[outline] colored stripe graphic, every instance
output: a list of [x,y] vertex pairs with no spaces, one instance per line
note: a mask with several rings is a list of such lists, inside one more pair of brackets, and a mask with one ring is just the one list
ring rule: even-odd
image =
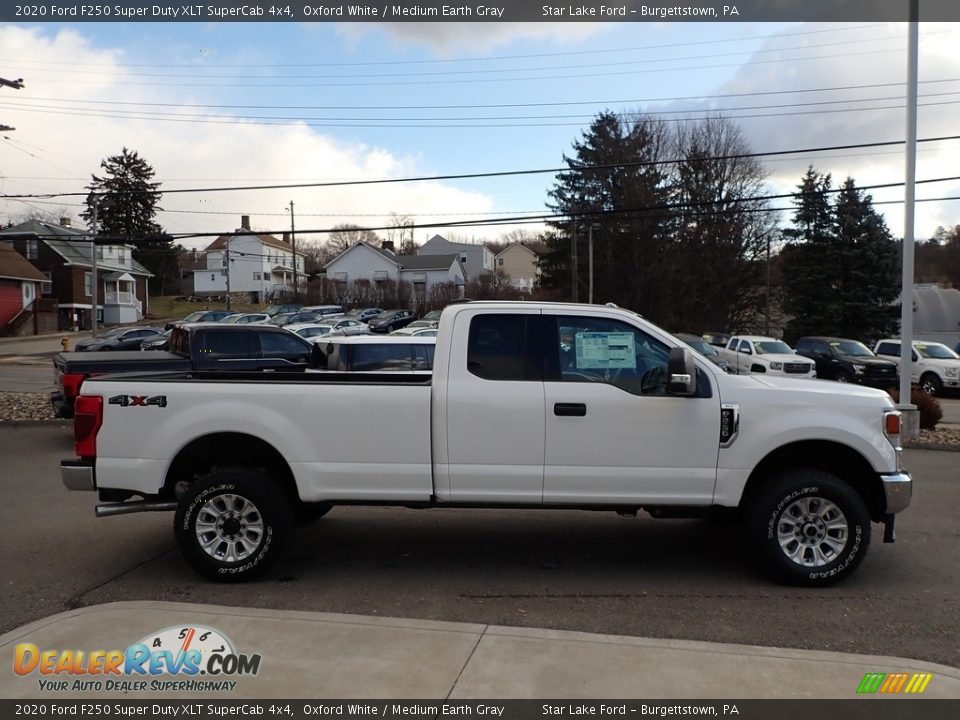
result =
[[875,693],[888,694],[920,694],[924,692],[934,676],[930,673],[900,673],[888,674],[882,673],[866,673],[857,688],[856,692],[862,694],[871,694]]

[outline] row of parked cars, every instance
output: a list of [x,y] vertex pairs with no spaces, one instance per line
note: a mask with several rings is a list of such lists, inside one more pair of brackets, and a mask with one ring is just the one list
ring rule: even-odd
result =
[[[840,337],[812,336],[798,338],[795,349],[774,337],[707,333],[703,335],[678,334],[679,338],[729,372],[736,374],[771,374],[802,378],[819,378],[845,383],[854,383],[884,389],[898,385],[901,344],[900,339],[883,339],[876,342],[872,350],[860,341]],[[930,395],[939,395],[949,390],[960,390],[960,343],[954,351],[944,344],[917,340],[912,343],[911,382]]]

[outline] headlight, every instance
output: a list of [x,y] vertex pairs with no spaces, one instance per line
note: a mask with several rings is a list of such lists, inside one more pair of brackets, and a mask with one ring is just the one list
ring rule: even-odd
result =
[[863,374],[865,371],[865,366],[863,365],[855,365],[857,364],[853,365],[854,372],[857,374]]
[[782,370],[783,366],[783,362],[773,361],[770,364],[770,369],[773,370]]
[[944,372],[945,376],[955,378],[960,374],[960,368],[950,367],[951,368],[946,368]]

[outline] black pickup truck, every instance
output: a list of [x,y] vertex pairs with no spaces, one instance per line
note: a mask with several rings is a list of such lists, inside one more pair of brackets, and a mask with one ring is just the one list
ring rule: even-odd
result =
[[226,325],[219,323],[180,324],[172,331],[169,351],[120,351],[108,353],[73,352],[58,353],[53,359],[57,390],[51,393],[51,402],[58,417],[72,418],[75,399],[85,378],[108,374],[205,371],[227,370],[232,371],[305,371],[313,348],[311,343],[282,328],[266,325]]

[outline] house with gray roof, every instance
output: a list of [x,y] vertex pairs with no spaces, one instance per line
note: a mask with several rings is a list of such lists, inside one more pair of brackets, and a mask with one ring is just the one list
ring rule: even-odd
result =
[[443,283],[451,283],[462,290],[466,282],[466,273],[457,254],[398,255],[388,248],[378,247],[362,240],[342,252],[325,266],[326,277],[343,288],[340,297],[349,296],[349,285],[359,280],[375,284],[387,281],[410,283],[413,289],[413,303],[419,308],[431,295],[431,287]]
[[[89,329],[91,325],[92,299],[94,283],[92,263],[92,245],[89,234],[72,228],[68,219],[62,218],[59,224],[31,220],[0,231],[0,239],[11,245],[45,277],[41,298],[56,301],[58,329]],[[148,282],[152,274],[132,257],[134,245],[99,240],[97,244],[97,308],[99,321],[106,325],[136,322],[148,312]]]
[[494,253],[483,243],[464,243],[450,241],[440,235],[435,235],[417,249],[417,256],[456,254],[459,258],[466,280],[475,280],[482,274],[495,272]]

